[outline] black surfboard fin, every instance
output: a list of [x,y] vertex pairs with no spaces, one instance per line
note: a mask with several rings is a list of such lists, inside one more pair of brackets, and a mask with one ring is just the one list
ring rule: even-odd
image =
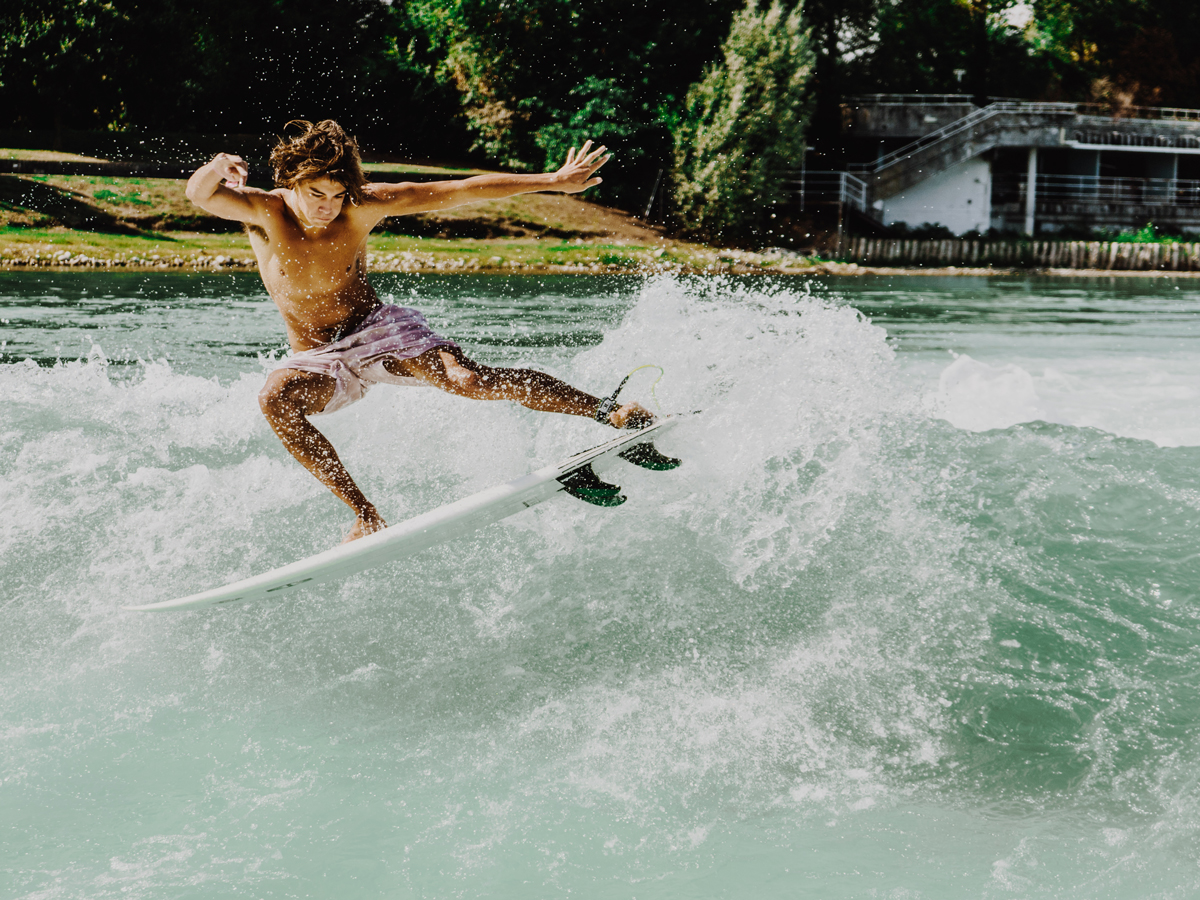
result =
[[618,453],[619,457],[631,463],[650,470],[661,471],[674,469],[680,466],[682,462],[679,458],[668,457],[662,454],[653,446],[652,442],[647,441],[636,445]]
[[621,487],[601,481],[589,463],[556,479],[562,484],[565,492],[576,498],[599,506],[610,507],[617,506],[625,502],[627,498],[621,493]]

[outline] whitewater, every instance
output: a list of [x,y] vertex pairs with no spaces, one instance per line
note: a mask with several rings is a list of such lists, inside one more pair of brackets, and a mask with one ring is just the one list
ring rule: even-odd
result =
[[[313,554],[339,541],[352,516],[283,451],[256,406],[265,373],[285,350],[278,315],[254,275],[0,272],[0,896],[33,900],[120,898],[892,898],[1185,898],[1200,895],[1200,405],[1200,284],[1186,279],[891,278],[824,279],[377,276],[384,299],[422,308],[433,326],[486,363],[538,367],[599,395],[642,364],[623,394],[662,411],[696,411],[660,441],[686,464],[673,472],[615,469],[629,502],[606,510],[563,497],[394,565],[262,603],[176,614],[123,613],[122,606],[189,594]],[[394,523],[557,460],[609,436],[596,423],[412,388],[377,387],[364,401],[319,422],[382,514]]]

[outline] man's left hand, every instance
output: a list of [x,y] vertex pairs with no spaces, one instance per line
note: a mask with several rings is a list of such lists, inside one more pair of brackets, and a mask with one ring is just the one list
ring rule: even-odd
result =
[[601,177],[593,177],[594,173],[611,158],[606,152],[606,147],[602,146],[592,150],[592,143],[589,139],[580,149],[571,148],[568,152],[566,162],[554,175],[559,182],[557,189],[569,193],[576,193],[601,183]]

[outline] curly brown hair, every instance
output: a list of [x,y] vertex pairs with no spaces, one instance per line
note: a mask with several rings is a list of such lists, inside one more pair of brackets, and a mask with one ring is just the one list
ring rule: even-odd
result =
[[344,186],[351,202],[357,205],[363,201],[363,187],[367,179],[362,167],[358,144],[333,120],[324,120],[314,124],[305,120],[294,120],[287,123],[284,130],[296,126],[302,130],[293,137],[281,137],[271,153],[270,163],[274,171],[274,179],[277,187],[293,188],[302,181],[328,178]]

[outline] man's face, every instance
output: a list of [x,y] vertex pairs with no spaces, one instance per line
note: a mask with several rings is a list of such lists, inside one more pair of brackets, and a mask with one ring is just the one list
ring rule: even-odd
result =
[[346,195],[346,188],[341,184],[328,178],[301,181],[295,186],[294,193],[299,211],[308,224],[323,226],[330,224],[340,214]]

